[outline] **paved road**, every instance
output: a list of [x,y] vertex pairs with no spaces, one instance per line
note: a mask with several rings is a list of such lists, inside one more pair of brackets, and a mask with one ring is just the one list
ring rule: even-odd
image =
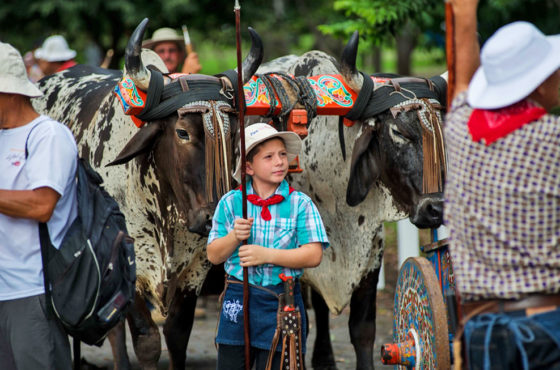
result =
[[[187,353],[187,370],[214,370],[216,362],[216,350],[213,343],[216,326],[217,309],[214,297],[207,297],[206,318],[199,318],[195,320]],[[343,370],[356,369],[355,356],[350,340],[347,325],[349,309],[346,309],[340,316],[331,316],[330,326],[331,330],[331,337],[338,369]],[[378,299],[377,336],[375,347],[375,367],[382,368],[379,358],[379,349],[381,344],[390,340],[392,333],[392,321],[390,309],[381,304],[390,301],[389,293],[381,291]],[[111,350],[107,340],[101,348],[90,346],[82,345],[82,353],[87,362],[99,368],[106,369],[113,369]],[[169,364],[169,357],[164,340],[162,346],[162,355],[159,362],[159,369],[167,369]],[[128,351],[134,369],[139,369],[138,363],[130,339],[131,334],[127,333]],[[313,311],[309,311],[311,326],[308,341],[308,347],[312,348],[315,338],[315,333],[313,321]],[[307,368],[311,369],[310,362],[310,356],[306,359]]]
[[[386,289],[377,293],[377,300],[376,339],[374,349],[374,364],[377,369],[393,369],[380,364],[380,345],[392,341],[392,316],[394,289],[398,274],[397,267],[397,257],[394,239],[394,230],[388,229],[386,233],[389,239],[394,240],[387,244],[384,256],[385,266]],[[187,361],[186,370],[214,370],[216,363],[216,350],[214,346],[217,312],[217,297],[207,297],[206,302],[206,317],[195,320],[187,352]],[[349,308],[346,308],[340,316],[331,315],[330,326],[332,343],[338,370],[355,370],[356,363],[354,351],[350,341],[347,324]],[[113,369],[112,362],[112,356],[108,340],[101,348],[93,346],[82,345],[82,353],[86,361],[102,369]],[[162,332],[162,353],[159,363],[159,369],[164,370],[168,369],[169,363],[169,358]],[[311,349],[315,340],[314,319],[313,311],[309,309],[310,325],[310,331],[307,343],[307,347]],[[139,369],[138,363],[134,352],[129,333],[127,333],[128,353],[134,368]],[[310,363],[311,355],[306,358],[307,369],[311,369]],[[96,369],[90,366],[89,370]],[[201,306],[202,300],[198,300]]]

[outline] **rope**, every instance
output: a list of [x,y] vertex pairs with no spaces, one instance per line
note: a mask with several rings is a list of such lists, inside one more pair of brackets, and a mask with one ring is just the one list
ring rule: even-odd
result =
[[[299,76],[295,78],[283,72],[272,72],[268,73],[255,75],[262,80],[267,90],[270,100],[270,107],[265,117],[284,120],[287,115],[293,110],[297,103],[303,105],[307,113],[308,123],[317,115],[317,103],[315,94],[307,78],[303,76]],[[288,93],[285,88],[280,79],[275,76],[280,76],[290,87],[296,99],[291,100]],[[273,115],[278,105],[279,101],[283,107],[278,115]],[[276,95],[278,95],[278,100],[276,98]]]

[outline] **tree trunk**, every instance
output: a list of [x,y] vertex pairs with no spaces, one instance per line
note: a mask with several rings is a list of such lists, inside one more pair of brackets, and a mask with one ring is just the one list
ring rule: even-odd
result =
[[397,73],[401,75],[409,76],[411,73],[411,59],[412,53],[417,42],[417,33],[413,26],[408,22],[400,34],[396,36],[397,52]]

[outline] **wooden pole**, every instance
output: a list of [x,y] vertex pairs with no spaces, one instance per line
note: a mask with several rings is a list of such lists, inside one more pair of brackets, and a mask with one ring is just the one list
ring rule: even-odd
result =
[[[236,23],[236,38],[237,60],[238,84],[238,95],[237,99],[238,115],[238,119],[240,130],[240,144],[241,168],[242,212],[242,217],[247,220],[247,205],[246,182],[246,164],[244,118],[245,108],[245,102],[243,85],[242,66],[242,57],[240,29],[240,8],[239,1],[236,0],[234,8]],[[243,301],[244,323],[245,360],[245,369],[250,370],[250,336],[249,313],[249,294],[248,271],[248,267],[243,267]],[[247,239],[242,243],[247,245]]]
[[447,96],[447,108],[449,109],[453,98],[454,90],[456,82],[456,68],[455,64],[456,62],[455,58],[454,19],[453,12],[451,3],[446,0],[445,7],[446,35],[446,57],[448,73]]

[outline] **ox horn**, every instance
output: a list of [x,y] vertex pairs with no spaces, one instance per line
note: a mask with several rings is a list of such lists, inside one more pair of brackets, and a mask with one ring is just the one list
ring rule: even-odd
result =
[[242,70],[243,84],[247,83],[252,77],[257,70],[261,63],[263,58],[263,46],[261,38],[258,34],[252,27],[248,27],[249,32],[252,40],[251,48],[249,53],[244,60],[242,64]]
[[148,91],[150,79],[150,72],[144,65],[141,58],[142,42],[143,38],[148,22],[148,18],[144,18],[140,24],[136,28],[130,38],[125,51],[125,66],[127,75],[130,77],[138,88],[144,91]]
[[[252,28],[248,27],[249,32],[252,40],[252,44],[249,53],[244,60],[242,64],[242,71],[243,85],[249,81],[256,72],[262,61],[263,57],[263,48],[262,41],[260,37],[256,31]],[[231,70],[215,75],[217,76],[222,76],[228,79],[235,88],[237,88],[237,71]]]
[[359,93],[362,87],[363,83],[363,77],[361,73],[357,71],[356,64],[356,60],[359,41],[359,32],[355,31],[348,42],[343,51],[341,59],[341,74],[348,84],[355,92]]

